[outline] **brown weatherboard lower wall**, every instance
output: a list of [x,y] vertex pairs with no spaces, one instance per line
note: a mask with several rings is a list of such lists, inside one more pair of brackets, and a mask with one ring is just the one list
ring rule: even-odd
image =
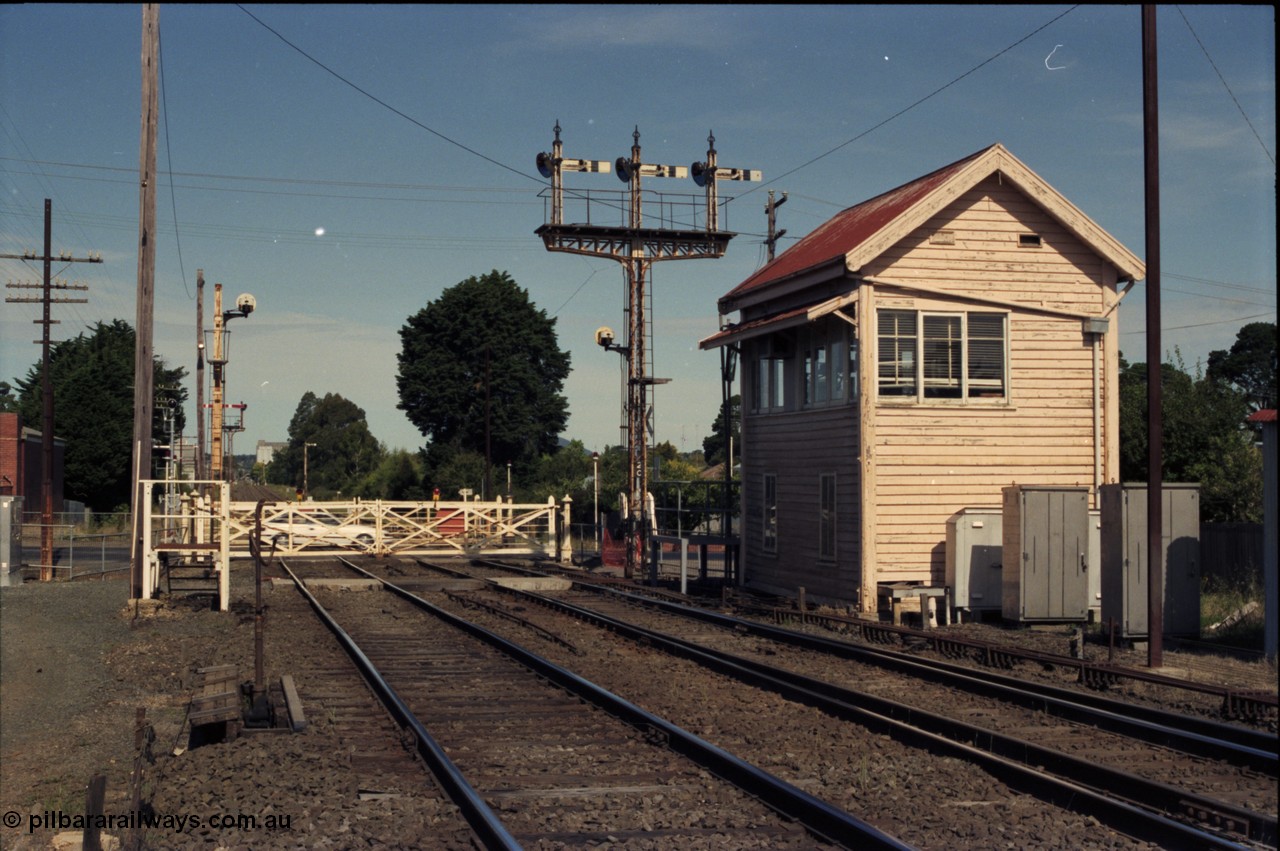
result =
[[[743,453],[744,508],[743,529],[744,581],[748,586],[766,592],[790,595],[802,586],[808,598],[818,601],[854,604],[860,581],[860,489],[857,408],[855,404],[812,411],[771,415],[748,415],[744,422]],[[819,561],[819,476],[835,472],[837,497],[836,560]],[[776,554],[762,551],[763,477],[770,473],[776,475],[777,491],[778,542]]]

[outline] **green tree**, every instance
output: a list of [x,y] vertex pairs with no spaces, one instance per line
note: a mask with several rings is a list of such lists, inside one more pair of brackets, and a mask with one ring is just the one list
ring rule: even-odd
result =
[[13,386],[8,381],[0,381],[0,413],[16,412],[19,411],[19,401],[17,396],[15,395]]
[[289,426],[287,446],[274,456],[268,472],[271,481],[301,489],[305,486],[311,496],[321,499],[358,496],[362,481],[382,464],[386,451],[370,432],[363,409],[338,394],[326,394],[322,399],[309,390],[301,399]]
[[1235,341],[1229,351],[1217,350],[1209,353],[1207,372],[1208,378],[1230,385],[1244,394],[1253,410],[1276,407],[1277,393],[1277,327],[1275,323],[1251,323],[1240,328]]
[[729,428],[726,427],[724,404],[720,405],[717,415],[712,425],[712,433],[703,439],[703,454],[709,467],[726,461],[728,436],[732,438],[732,444],[735,457],[741,450],[741,435],[740,431],[741,413],[741,395],[735,394],[729,400]]
[[[1250,409],[1244,393],[1205,376],[1189,374],[1176,352],[1174,362],[1161,365],[1162,479],[1169,482],[1198,482],[1201,486],[1201,518],[1207,522],[1252,521],[1260,520],[1262,492],[1260,455],[1243,420]],[[1148,478],[1147,383],[1146,364],[1127,364],[1122,357],[1120,380],[1121,481],[1145,482]]]
[[682,456],[676,447],[667,440],[652,447],[650,451],[650,476],[651,480],[674,481],[690,481],[697,478],[705,467]]
[[416,454],[401,449],[384,454],[379,465],[356,486],[355,493],[362,498],[369,499],[398,500],[421,500],[427,498],[422,485],[422,464]]
[[[424,490],[429,497],[433,489],[439,489],[442,500],[453,501],[461,499],[460,490],[469,490],[476,496],[480,496],[484,483],[486,460],[483,454],[459,449],[455,446],[431,444],[425,452]],[[494,494],[485,494],[491,499]]]
[[[558,501],[567,495],[573,500],[571,510],[573,522],[590,522],[594,496],[593,469],[591,454],[580,440],[573,440],[555,452],[544,454],[531,471],[527,480],[513,476],[513,496],[518,501],[541,503],[552,497]],[[503,491],[505,484],[498,490]]]
[[625,493],[629,492],[628,471],[629,461],[627,447],[620,445],[605,447],[599,460],[600,494],[600,511],[607,512],[619,510]]
[[568,404],[561,392],[569,370],[570,357],[558,347],[554,320],[533,304],[528,295],[507,273],[495,271],[467,279],[444,291],[439,298],[412,316],[401,329],[402,350],[398,356],[399,406],[436,450],[427,465],[429,477],[439,477],[439,469],[452,453],[476,453],[496,470],[510,463],[525,474],[542,454],[553,454],[568,418]]
[[[130,503],[133,430],[133,400],[135,333],[129,323],[118,319],[108,323],[96,323],[90,332],[52,346],[50,353],[50,378],[54,399],[54,435],[65,440],[64,493],[67,498],[82,501],[96,511],[109,511]],[[154,392],[152,434],[157,446],[169,443],[165,411],[174,411],[174,434],[181,434],[185,425],[182,404],[188,397],[181,380],[187,375],[183,368],[168,369],[162,359],[154,358]],[[40,429],[43,415],[42,365],[38,362],[31,367],[25,379],[18,379],[17,408],[27,426]]]

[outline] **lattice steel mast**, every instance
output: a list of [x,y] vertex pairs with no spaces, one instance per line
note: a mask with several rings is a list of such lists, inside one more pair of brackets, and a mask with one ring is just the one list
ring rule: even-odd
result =
[[[626,425],[628,460],[628,504],[626,576],[632,578],[643,561],[643,544],[650,525],[647,509],[647,451],[646,418],[648,386],[667,381],[650,376],[646,342],[645,286],[654,261],[722,257],[734,233],[719,230],[718,180],[760,180],[760,171],[717,167],[714,135],[708,137],[707,160],[686,167],[643,163],[638,128],[634,130],[631,156],[616,159],[618,177],[629,184],[624,207],[615,193],[574,193],[575,200],[585,203],[586,223],[564,223],[563,172],[606,173],[611,170],[609,161],[564,158],[559,123],[555,123],[552,153],[538,153],[536,160],[540,174],[550,179],[550,220],[536,231],[548,250],[613,259],[624,265],[627,278],[627,340],[615,346],[611,332],[604,328],[597,332],[597,344],[623,355],[627,360]],[[688,199],[695,196],[660,196],[654,199],[659,205],[658,221],[665,226],[646,228],[644,222],[641,177],[690,177],[705,189],[704,227],[697,228],[697,204]],[[591,224],[592,201],[598,209],[626,209],[626,221],[616,226]],[[683,212],[692,222],[688,228],[672,228],[676,212]]]

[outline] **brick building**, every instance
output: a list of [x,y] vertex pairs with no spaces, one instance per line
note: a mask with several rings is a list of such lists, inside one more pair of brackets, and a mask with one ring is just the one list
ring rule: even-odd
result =
[[[24,497],[25,513],[39,512],[43,509],[42,480],[42,432],[23,426],[20,413],[0,413],[0,495],[14,495]],[[53,508],[54,513],[63,511],[63,468],[65,452],[65,441],[55,438],[53,450],[52,488]]]

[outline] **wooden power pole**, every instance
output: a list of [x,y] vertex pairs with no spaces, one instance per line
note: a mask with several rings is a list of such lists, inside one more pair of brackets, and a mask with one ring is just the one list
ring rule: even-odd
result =
[[139,190],[139,217],[137,295],[135,336],[133,462],[132,476],[133,532],[131,562],[131,599],[143,598],[143,536],[148,532],[143,526],[144,500],[148,498],[139,482],[151,475],[153,397],[153,339],[156,193],[155,180],[158,109],[158,66],[159,4],[143,4],[141,66],[142,80]]
[[784,229],[780,230],[776,229],[776,209],[787,202],[787,195],[784,191],[780,200],[775,201],[774,193],[771,189],[768,194],[768,200],[765,207],[767,218],[768,234],[766,239],[767,251],[767,262],[772,262],[775,258],[777,241],[788,232]]
[[41,387],[42,399],[42,465],[41,508],[42,518],[40,580],[44,582],[53,579],[53,529],[54,403],[50,365],[51,346],[50,327],[59,321],[51,318],[52,303],[86,303],[86,298],[53,298],[53,290],[87,290],[85,285],[54,282],[52,278],[51,265],[54,259],[60,262],[103,262],[100,256],[78,258],[63,254],[56,258],[52,254],[52,207],[50,199],[45,199],[43,254],[38,256],[33,253],[18,255],[5,254],[0,257],[12,259],[41,260],[43,264],[43,285],[11,283],[6,286],[13,289],[43,289],[41,298],[8,297],[5,302],[18,303],[43,303],[42,318],[34,321],[43,326],[42,339],[34,341],[42,347]]
[[205,463],[206,434],[204,413],[205,357],[205,348],[203,326],[204,269],[197,269],[197,314],[196,325],[197,347],[196,379],[197,445],[195,464],[195,477],[197,481],[202,481],[206,478]]
[[1163,578],[1165,559],[1163,540],[1163,488],[1161,300],[1158,97],[1156,5],[1146,4],[1141,8],[1143,80],[1146,261],[1146,330],[1148,426],[1147,554],[1148,558],[1148,663],[1151,668],[1162,668],[1164,599]]

